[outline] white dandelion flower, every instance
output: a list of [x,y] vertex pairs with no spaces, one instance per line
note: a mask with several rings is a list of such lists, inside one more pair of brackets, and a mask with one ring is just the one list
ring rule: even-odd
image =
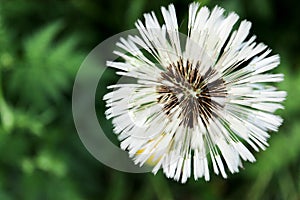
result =
[[121,142],[121,148],[129,152],[135,163],[142,166],[146,163],[152,165],[154,175],[161,167],[168,178],[172,178],[183,183],[192,175],[197,179],[203,177],[207,182],[210,178],[210,169],[226,178],[228,169],[231,173],[238,172],[242,164],[241,160],[254,162],[255,158],[247,146],[251,147],[256,151],[266,148],[270,131],[277,131],[283,120],[273,113],[278,109],[283,109],[281,102],[286,98],[286,93],[266,84],[272,82],[279,82],[283,80],[283,74],[264,73],[278,66],[280,61],[278,55],[270,55],[271,50],[264,44],[255,42],[255,36],[248,37],[251,23],[245,20],[241,22],[237,30],[232,30],[239,17],[234,12],[225,17],[223,8],[216,7],[211,11],[206,7],[200,7],[198,3],[193,3],[189,6],[188,33],[183,44],[179,37],[178,26],[174,5],[161,9],[164,21],[162,27],[153,12],[145,15],[145,25],[139,20],[135,23],[140,35],[129,36],[126,40],[122,37],[117,45],[122,51],[114,51],[124,62],[108,61],[107,65],[119,70],[117,74],[135,79],[136,83],[126,83],[109,86],[113,91],[105,95],[104,99],[107,103],[106,115],[108,119],[112,118],[115,132]]

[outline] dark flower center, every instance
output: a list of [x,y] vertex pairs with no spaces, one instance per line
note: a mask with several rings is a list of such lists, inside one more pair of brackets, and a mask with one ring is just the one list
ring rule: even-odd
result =
[[179,116],[183,124],[191,128],[192,128],[198,123],[199,117],[204,125],[208,125],[208,119],[217,115],[214,111],[223,107],[222,101],[223,103],[227,93],[224,80],[217,74],[216,70],[210,68],[202,75],[198,70],[200,66],[198,62],[194,68],[191,62],[188,61],[184,62],[181,58],[177,63],[173,63],[168,66],[166,71],[161,73],[160,84],[156,89],[156,90],[160,95],[157,101],[163,105],[163,110],[167,116],[173,116],[176,109],[181,108],[181,112]]

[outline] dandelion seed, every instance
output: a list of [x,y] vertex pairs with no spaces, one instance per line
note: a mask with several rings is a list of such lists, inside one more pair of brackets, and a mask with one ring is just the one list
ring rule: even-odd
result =
[[[112,118],[115,133],[118,134],[122,149],[127,150],[135,163],[141,165],[147,164],[152,165],[154,175],[161,168],[167,177],[172,178],[183,183],[193,175],[195,179],[203,177],[207,182],[210,178],[210,169],[226,178],[228,169],[231,173],[238,172],[242,164],[241,160],[254,162],[255,158],[247,147],[251,147],[255,150],[264,149],[268,146],[269,131],[277,131],[282,122],[281,118],[273,113],[278,109],[283,109],[281,102],[286,98],[286,93],[266,84],[272,82],[279,82],[283,80],[283,74],[264,73],[278,66],[280,61],[278,55],[269,55],[271,51],[262,43],[255,43],[255,36],[248,37],[251,23],[245,20],[241,22],[237,30],[232,30],[239,17],[234,12],[225,17],[223,8],[216,7],[211,11],[206,7],[200,7],[198,3],[192,3],[189,7],[188,33],[183,46],[179,36],[177,20],[174,6],[170,5],[167,9],[163,7],[162,12],[164,24],[160,25],[154,13],[145,14],[145,25],[138,19],[136,26],[140,35],[130,36],[126,39],[121,38],[117,46],[123,50],[114,52],[123,58],[124,62],[109,61],[106,65],[121,70],[117,74],[134,78],[137,83],[118,84],[109,87],[114,90],[103,97],[107,103],[106,115],[108,119]],[[145,53],[151,55],[151,59]]]

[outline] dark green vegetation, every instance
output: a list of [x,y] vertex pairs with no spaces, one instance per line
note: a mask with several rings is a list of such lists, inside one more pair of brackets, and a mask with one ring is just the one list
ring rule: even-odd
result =
[[[76,72],[84,58],[96,45],[108,37],[125,30],[132,28],[135,20],[142,17],[142,13],[153,10],[158,14],[162,5],[167,5],[172,2],[168,0],[160,1],[132,0],[127,2],[120,0],[103,1],[89,0],[40,1],[36,0],[0,0],[0,174],[0,200],[19,199],[198,199],[232,199],[236,198],[255,199],[300,199],[300,126],[299,122],[300,102],[300,22],[299,9],[300,5],[299,1],[259,0],[248,1],[244,0],[207,0],[202,2],[211,8],[218,3],[228,11],[236,11],[240,16],[253,22],[252,32],[258,36],[258,41],[263,41],[272,48],[273,52],[281,54],[281,66],[275,71],[285,73],[285,82],[278,84],[278,88],[289,91],[285,104],[285,110],[278,112],[285,120],[278,133],[271,133],[270,146],[265,152],[255,153],[258,162],[252,164],[244,163],[245,170],[231,176],[226,180],[213,175],[211,182],[189,180],[185,186],[167,179],[160,173],[156,176],[149,174],[128,174],[116,171],[101,164],[90,155],[80,141],[73,123],[71,109],[71,96],[73,83]],[[174,1],[179,21],[186,26],[188,2]],[[104,104],[101,100],[101,95],[106,91],[99,91],[99,101],[96,105],[99,113],[99,121],[105,124],[107,134],[112,134],[110,123],[103,118]],[[117,79],[110,70],[103,79],[108,86]]]

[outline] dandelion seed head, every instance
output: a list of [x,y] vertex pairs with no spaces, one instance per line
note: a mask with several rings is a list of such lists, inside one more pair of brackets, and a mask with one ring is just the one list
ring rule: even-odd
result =
[[281,102],[285,100],[286,91],[278,91],[276,87],[267,84],[282,81],[284,76],[280,74],[265,73],[279,66],[280,60],[278,55],[270,55],[271,51],[265,44],[255,42],[256,36],[249,37],[251,23],[243,19],[236,31],[232,29],[239,17],[234,12],[225,16],[224,9],[217,6],[211,11],[206,7],[202,7],[197,3],[192,3],[189,7],[188,32],[182,44],[179,32],[175,8],[172,4],[166,8],[162,8],[164,24],[159,23],[154,13],[144,14],[145,22],[138,20],[136,24],[139,34],[130,36],[126,39],[121,38],[117,45],[121,50],[113,52],[125,60],[121,62],[108,60],[107,65],[119,70],[117,74],[135,79],[136,83],[117,84],[109,87],[115,90],[105,95],[104,99],[107,103],[106,115],[108,119],[112,118],[114,130],[121,142],[121,148],[127,151],[135,164],[141,165],[148,164],[154,166],[152,171],[155,175],[161,168],[167,177],[184,183],[193,175],[195,180],[202,177],[208,182],[211,171],[227,179],[227,172],[236,173],[242,165],[242,160],[252,162],[256,161],[250,148],[256,151],[264,149],[268,146],[267,140],[270,136],[268,132],[277,131],[283,120],[273,113],[278,109],[283,109]]

